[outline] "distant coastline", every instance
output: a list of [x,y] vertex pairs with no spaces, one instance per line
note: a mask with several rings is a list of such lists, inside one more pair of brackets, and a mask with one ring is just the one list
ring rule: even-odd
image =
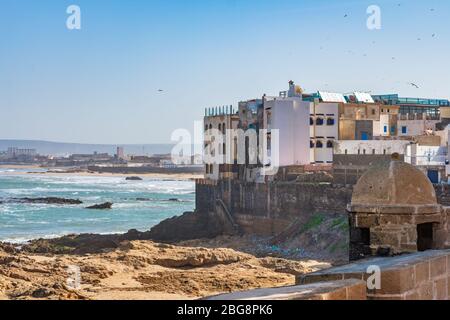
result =
[[[41,167],[37,165],[0,165],[0,169],[14,169],[22,171],[9,171],[3,172],[0,170],[0,175],[16,175],[39,174],[51,176],[90,176],[113,177],[125,177],[137,176],[149,178],[160,179],[192,180],[203,178],[203,174],[199,172],[178,172],[168,169],[163,172],[145,172],[141,173],[133,172],[128,173],[114,172],[97,172],[78,169],[72,170],[68,170],[68,168],[55,168]],[[48,170],[46,171],[32,171],[34,170]]]

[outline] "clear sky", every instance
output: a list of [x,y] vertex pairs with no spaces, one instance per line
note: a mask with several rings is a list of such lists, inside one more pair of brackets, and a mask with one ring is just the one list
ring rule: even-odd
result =
[[[96,143],[169,143],[172,130],[179,128],[192,129],[194,120],[201,120],[205,107],[236,104],[240,100],[259,97],[266,93],[273,96],[286,88],[290,78],[309,92],[320,90],[342,92],[358,90],[376,93],[399,93],[403,96],[450,98],[450,0],[370,0],[144,0],[0,0],[0,139],[37,139],[67,142]],[[366,26],[367,6],[375,4],[381,8],[382,29],[370,31]],[[81,9],[81,30],[66,29],[67,7],[76,3]],[[413,87],[408,82],[416,83],[420,88]]]

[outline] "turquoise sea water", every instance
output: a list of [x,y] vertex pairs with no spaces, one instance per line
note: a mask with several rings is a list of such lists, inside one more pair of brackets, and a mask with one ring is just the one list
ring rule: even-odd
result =
[[[67,234],[90,233],[123,233],[133,228],[144,232],[164,219],[195,209],[195,186],[193,181],[169,180],[146,178],[142,181],[126,181],[124,177],[115,177],[71,176],[65,175],[57,176],[43,175],[38,173],[18,175],[12,171],[30,171],[25,169],[0,169],[0,202],[9,198],[36,197],[58,197],[74,199],[79,199],[85,203],[81,205],[55,205],[41,204],[7,203],[0,204],[0,241],[21,242],[32,239],[41,238],[51,238]],[[84,208],[90,205],[103,203],[110,202],[114,203],[112,210],[88,210]],[[176,202],[168,200],[174,198],[180,200]],[[145,200],[136,200],[143,197]]]

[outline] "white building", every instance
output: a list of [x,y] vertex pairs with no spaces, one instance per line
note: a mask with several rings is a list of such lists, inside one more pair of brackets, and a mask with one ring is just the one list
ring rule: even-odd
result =
[[341,140],[336,142],[334,149],[334,153],[340,155],[391,155],[397,153],[400,155],[407,155],[407,148],[411,145],[411,141],[401,140]]
[[325,102],[309,102],[310,114],[310,121],[309,119],[310,127],[310,164],[328,164],[333,162],[333,150],[334,142],[338,139],[339,133],[339,103]]
[[[309,150],[310,150],[309,119],[310,103],[302,101],[301,97],[278,97],[265,101],[264,106],[264,122],[263,127],[268,130],[269,136],[268,146],[273,149],[273,143],[278,143],[279,157],[279,166],[305,165],[310,163]],[[274,129],[278,131],[279,141],[275,141],[275,135],[272,135]]]

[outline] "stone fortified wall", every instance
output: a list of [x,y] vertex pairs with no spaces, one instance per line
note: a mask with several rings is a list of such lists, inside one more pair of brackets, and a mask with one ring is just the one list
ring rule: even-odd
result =
[[298,220],[306,221],[316,213],[332,213],[346,215],[346,206],[351,201],[352,189],[341,186],[334,186],[328,183],[273,182],[264,184],[252,183],[246,183],[236,180],[223,180],[215,182],[206,180],[197,180],[196,187],[196,212],[212,212],[216,211],[215,199],[222,199],[228,209],[244,232],[265,235],[275,235],[285,230],[289,225]]

